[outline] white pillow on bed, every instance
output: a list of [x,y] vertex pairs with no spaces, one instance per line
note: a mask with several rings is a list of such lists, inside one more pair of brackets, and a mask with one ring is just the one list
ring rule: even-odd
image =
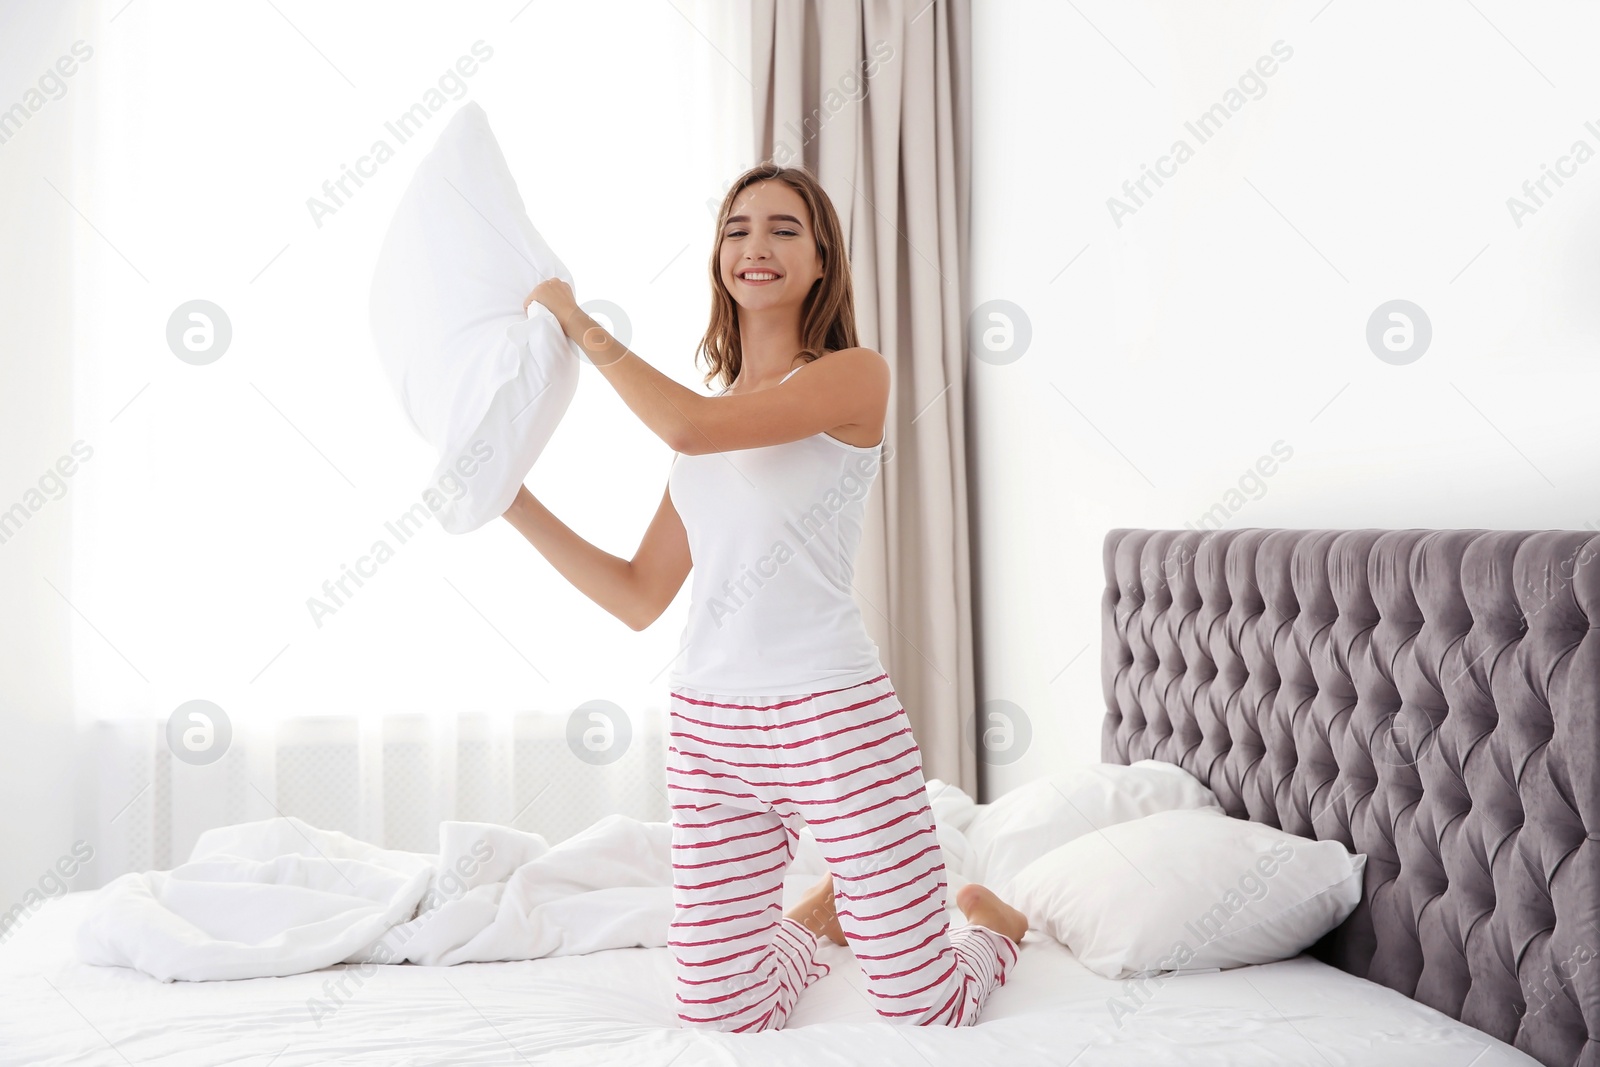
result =
[[396,210],[377,258],[369,300],[370,323],[380,362],[414,430],[436,450],[439,459],[422,496],[448,533],[466,533],[503,514],[576,393],[581,353],[548,310],[535,302],[524,312],[523,301],[539,282],[555,276],[571,284],[570,274],[534,228],[481,106],[469,101],[454,114],[419,165]]
[[1111,826],[1053,849],[1024,868],[1013,881],[1007,901],[1028,916],[1030,927],[1040,929],[1068,948],[1088,970],[1111,979],[1271,962],[1293,957],[1345,920],[1360,900],[1366,855],[1351,853],[1338,841],[1316,841],[1210,810],[1170,810]]
[[1222,812],[1221,804],[1209,788],[1176,764],[1146,759],[1127,765],[1101,763],[1076,767],[1020,786],[981,807],[964,830],[972,851],[971,880],[987,885],[1005,900],[1011,878],[1050,849],[1107,826],[1170,809],[1207,809]]

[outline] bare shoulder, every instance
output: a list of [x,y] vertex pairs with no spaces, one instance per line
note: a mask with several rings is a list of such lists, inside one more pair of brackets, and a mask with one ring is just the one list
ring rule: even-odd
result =
[[836,361],[832,370],[840,387],[838,392],[848,398],[849,419],[831,428],[830,436],[854,447],[869,448],[883,441],[890,386],[890,367],[886,358],[870,348],[855,347],[836,351],[823,357],[823,362]]
[[890,375],[890,367],[886,358],[874,350],[864,347],[854,347],[834,351],[822,358],[829,360],[838,360],[835,369],[862,383],[887,385]]

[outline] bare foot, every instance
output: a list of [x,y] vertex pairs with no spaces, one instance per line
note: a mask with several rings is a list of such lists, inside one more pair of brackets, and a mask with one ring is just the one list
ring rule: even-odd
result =
[[968,883],[958,890],[955,897],[958,906],[971,923],[982,926],[1002,934],[1020,946],[1029,926],[1027,918],[1023,913],[999,899],[991,890],[977,883]]
[[818,936],[824,936],[842,946],[848,944],[836,915],[833,883],[831,872],[808,891],[801,901],[785,916],[800,922]]

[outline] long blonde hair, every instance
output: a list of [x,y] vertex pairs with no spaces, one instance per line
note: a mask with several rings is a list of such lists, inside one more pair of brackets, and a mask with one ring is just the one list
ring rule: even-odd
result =
[[708,266],[713,290],[710,323],[695,353],[696,363],[703,352],[709,364],[704,380],[708,383],[720,376],[722,385],[731,385],[743,365],[736,302],[721,278],[720,255],[728,218],[740,193],[754,182],[778,179],[796,191],[807,206],[823,271],[802,305],[800,331],[803,348],[799,352],[809,363],[831,351],[857,347],[852,278],[840,225],[830,198],[810,171],[802,167],[781,167],[768,160],[746,171],[729,187],[718,213],[716,236]]

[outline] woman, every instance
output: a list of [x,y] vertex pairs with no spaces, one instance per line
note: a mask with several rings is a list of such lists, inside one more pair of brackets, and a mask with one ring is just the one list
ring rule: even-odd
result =
[[[864,503],[881,457],[891,375],[885,358],[856,344],[851,277],[837,218],[827,194],[806,170],[763,164],[741,175],[724,196],[711,263],[713,312],[700,348],[725,388],[712,398],[683,387],[622,346],[578,307],[560,279],[543,282],[527,298],[548,307],[637,416],[677,452],[661,504],[632,560],[622,560],[582,540],[523,489],[505,516],[573,585],[637,631],[649,625],[674,600],[693,564],[691,615],[672,677],[668,783],[675,885],[671,932],[680,1025],[747,1033],[782,1027],[804,987],[830,970],[816,959],[820,936],[854,948],[878,1014],[900,1024],[971,1025],[1016,958],[1028,921],[982,885],[966,885],[955,897],[971,925],[949,930],[947,885],[917,745],[850,591]],[[831,873],[780,919],[783,879],[800,826],[810,825]]]

